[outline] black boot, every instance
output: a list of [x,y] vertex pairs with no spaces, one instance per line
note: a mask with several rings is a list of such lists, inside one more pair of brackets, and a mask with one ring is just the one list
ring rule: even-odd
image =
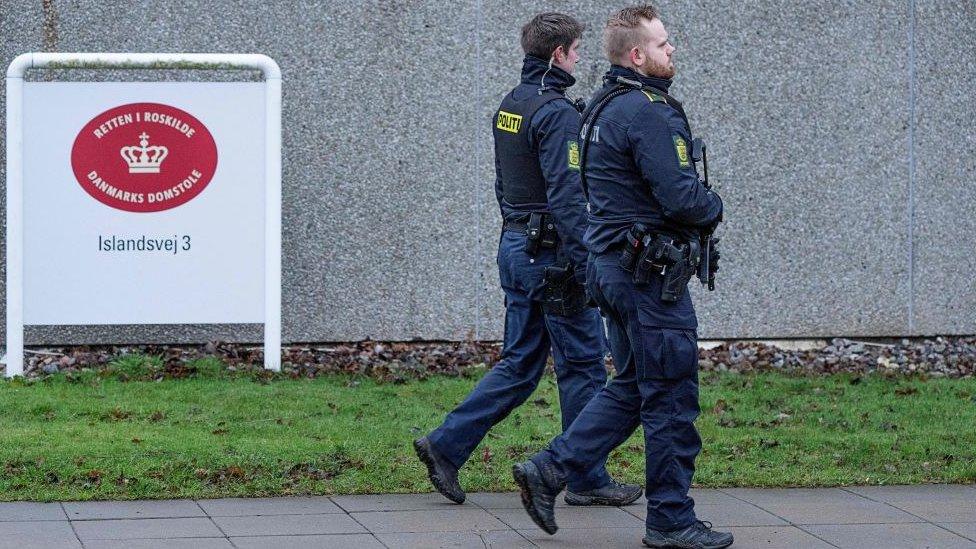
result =
[[697,521],[691,525],[683,529],[668,531],[663,531],[647,528],[643,542],[646,546],[654,548],[679,549],[722,549],[731,545],[734,541],[732,533],[713,532],[711,522]]
[[548,468],[540,469],[532,460],[513,465],[513,476],[520,489],[522,503],[534,523],[550,535],[555,534],[558,529],[554,515],[555,497],[562,491],[563,485]]
[[621,484],[611,479],[609,483],[596,489],[576,492],[567,489],[564,499],[568,505],[581,506],[603,505],[608,506],[624,506],[632,503],[642,496],[643,492],[642,486],[634,484]]
[[426,436],[414,441],[414,446],[417,456],[427,467],[429,479],[438,492],[453,502],[463,504],[467,496],[460,486],[458,480],[458,469],[437,454]]

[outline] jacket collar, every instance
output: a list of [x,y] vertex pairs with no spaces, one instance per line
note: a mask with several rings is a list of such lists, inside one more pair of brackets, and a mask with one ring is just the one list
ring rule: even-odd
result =
[[667,93],[672,83],[672,80],[655,77],[645,76],[629,68],[618,65],[612,65],[610,69],[603,78],[605,85],[613,83],[613,79],[618,76],[637,81],[646,86],[652,87]]
[[521,83],[539,86],[544,86],[548,89],[552,89],[563,92],[576,83],[576,79],[572,75],[556,66],[549,67],[549,62],[540,58],[529,55],[526,55],[524,59],[521,74]]

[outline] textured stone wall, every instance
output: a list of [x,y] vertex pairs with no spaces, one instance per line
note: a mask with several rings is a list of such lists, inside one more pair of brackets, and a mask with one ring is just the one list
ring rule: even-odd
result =
[[[728,206],[718,292],[697,294],[702,337],[879,336],[976,333],[976,185],[976,106],[971,91],[976,79],[976,6],[972,1],[839,1],[822,4],[796,1],[668,0],[659,3],[676,45],[679,71],[674,93],[686,103],[694,129],[709,142],[711,176]],[[494,262],[500,220],[494,200],[490,116],[501,96],[518,80],[518,27],[538,9],[572,11],[588,24],[575,94],[589,96],[606,67],[598,48],[601,23],[623,2],[472,0],[450,3],[421,0],[400,2],[316,1],[257,2],[4,0],[0,5],[0,60],[4,66],[25,51],[256,52],[272,55],[282,67],[284,96],[283,312],[285,341],[501,338],[502,302]],[[28,343],[124,341],[202,341],[213,337],[259,341],[260,326],[36,327],[28,330]]]

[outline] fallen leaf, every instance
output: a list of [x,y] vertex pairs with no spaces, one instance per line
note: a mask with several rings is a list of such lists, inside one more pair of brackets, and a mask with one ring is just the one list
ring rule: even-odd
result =
[[725,413],[726,408],[727,404],[724,399],[719,399],[713,407],[711,412],[716,415],[721,415]]

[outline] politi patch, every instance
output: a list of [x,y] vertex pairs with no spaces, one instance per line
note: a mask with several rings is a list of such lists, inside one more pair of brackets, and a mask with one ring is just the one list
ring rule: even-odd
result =
[[523,116],[503,111],[498,111],[497,118],[496,127],[501,130],[516,134],[519,133],[522,124]]

